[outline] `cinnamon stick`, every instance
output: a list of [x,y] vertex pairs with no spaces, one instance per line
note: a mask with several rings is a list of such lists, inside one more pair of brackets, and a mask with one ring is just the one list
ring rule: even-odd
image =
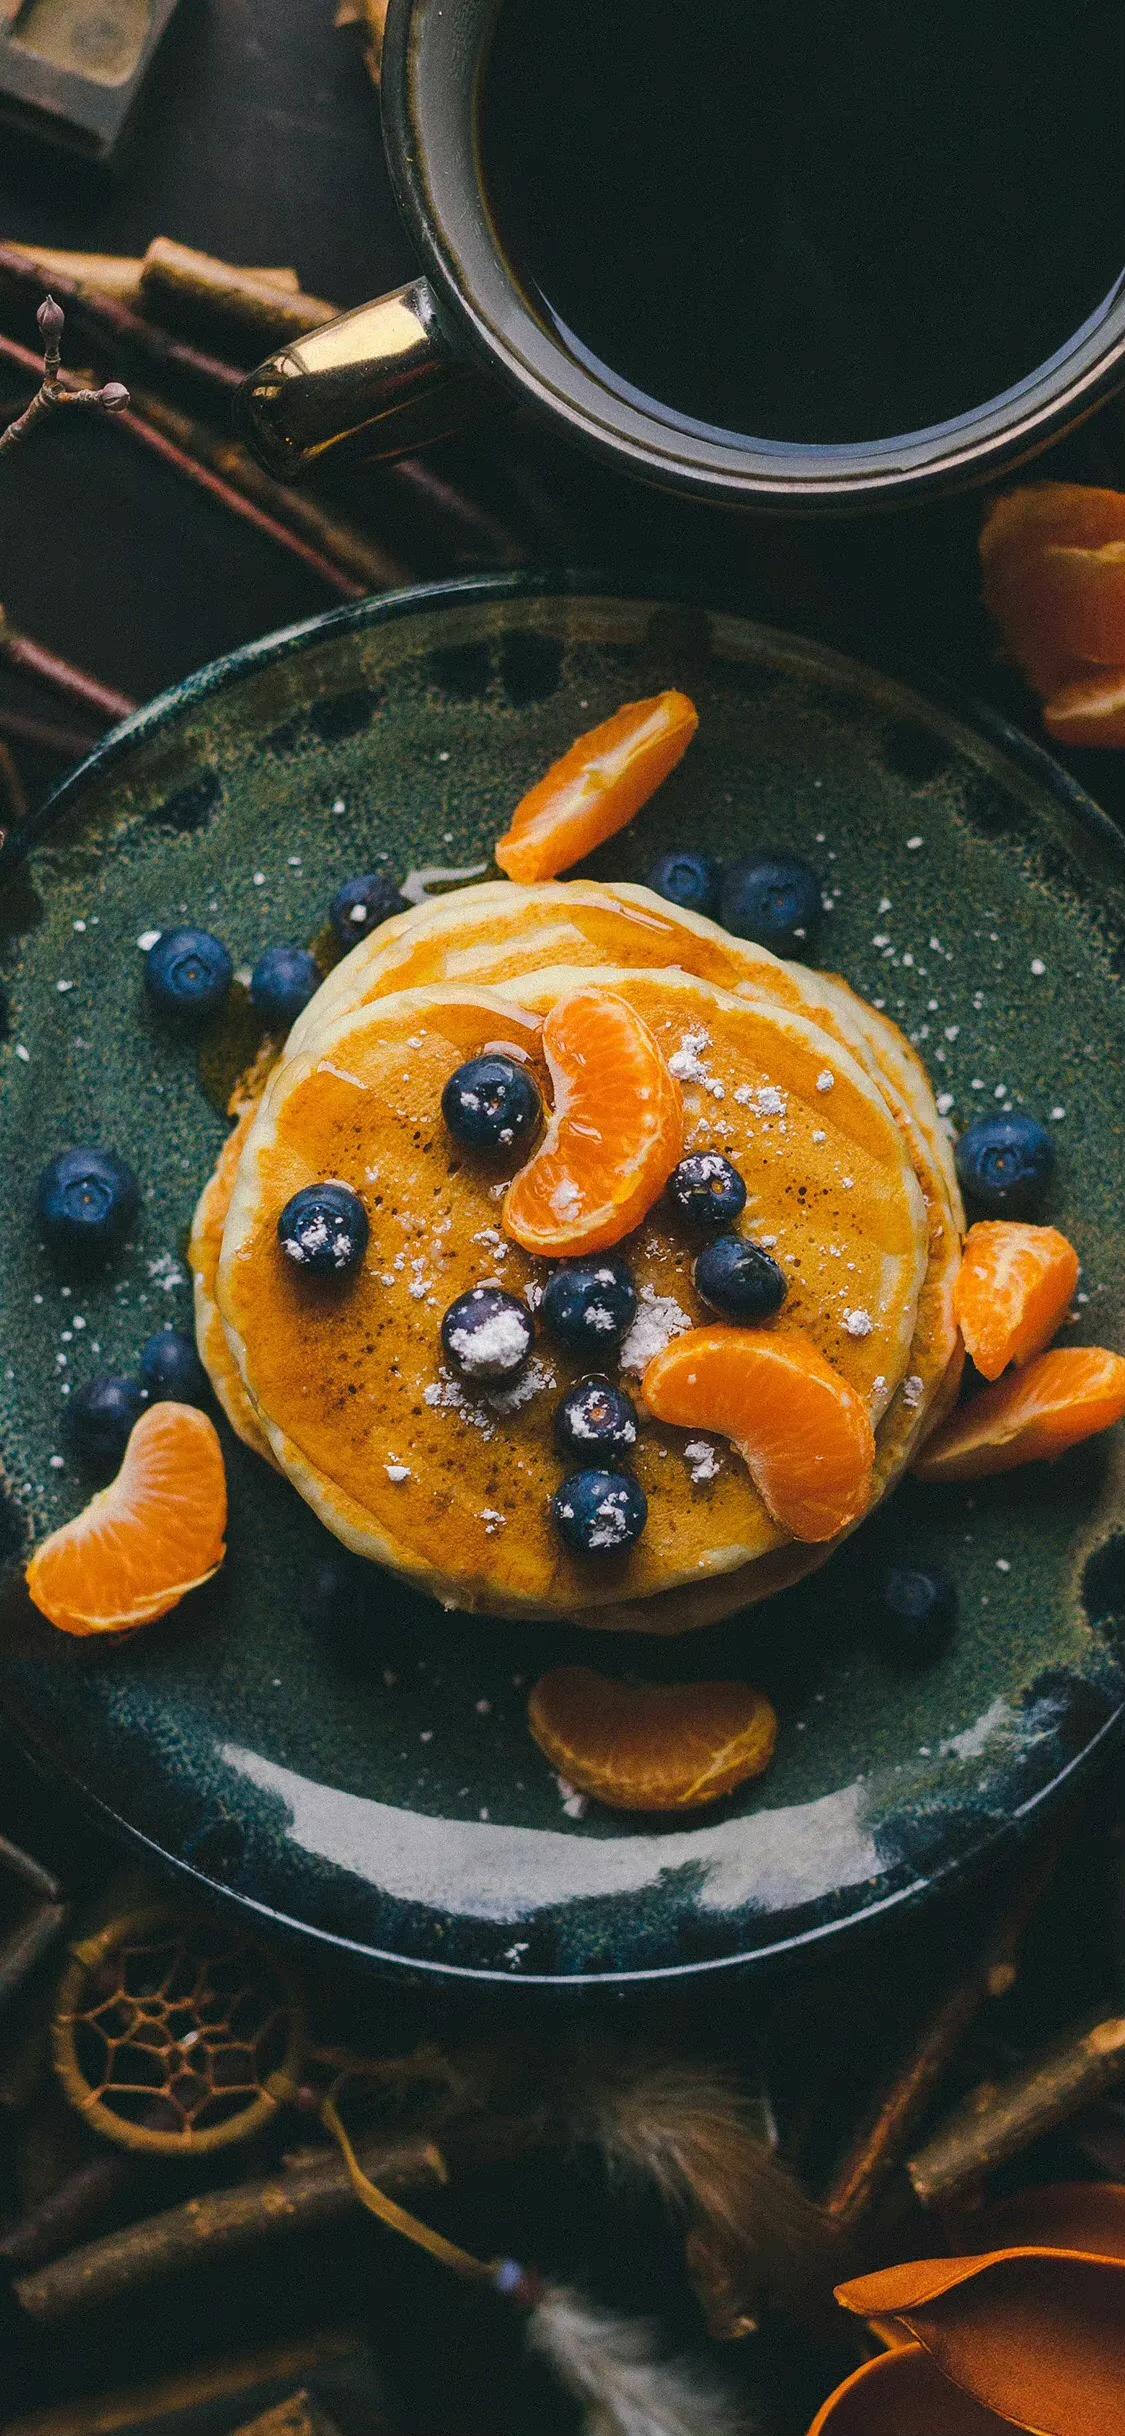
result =
[[[7,240],[9,250],[33,265],[48,286],[52,280],[69,279],[94,300],[111,297],[131,307],[140,307],[144,258],[57,248]],[[235,271],[234,277],[244,276],[277,289],[294,292],[301,288],[298,273],[291,267],[254,268],[245,272]]]
[[924,2109],[937,2088],[943,2073],[987,2002],[1009,1992],[1023,1939],[1056,1866],[1059,1848],[1054,1841],[1042,1849],[1005,1894],[981,1954],[975,1956],[966,1974],[960,1973],[923,2026],[907,2056],[877,2097],[871,2112],[838,2168],[823,2205],[838,2222],[854,2228],[868,2215],[890,2175],[901,2162]]
[[[304,2153],[269,2178],[200,2196],[78,2250],[20,2279],[13,2287],[15,2298],[28,2315],[41,2324],[59,2323],[77,2311],[122,2300],[163,2276],[188,2272],[195,2263],[211,2265],[275,2235],[315,2233],[346,2220],[356,2209],[355,2195],[343,2158],[335,2150]],[[474,2115],[442,2127],[442,2152],[421,2137],[360,2153],[365,2172],[387,2193],[431,2189],[485,2167],[509,2163],[542,2144],[543,2119],[527,2112],[510,2116]]]
[[[112,341],[115,352],[126,351],[168,373],[183,375],[229,397],[238,388],[243,376],[238,369],[187,342],[167,335],[113,296],[94,297],[76,280],[59,272],[52,287],[58,301],[73,312],[76,324],[97,340]],[[37,266],[8,244],[0,244],[0,285],[19,294],[41,295],[42,280]]]
[[[76,2311],[109,2305],[167,2274],[183,2274],[198,2261],[211,2265],[261,2241],[266,2236],[296,2231],[315,2232],[348,2216],[356,2206],[344,2161],[333,2150],[304,2160],[273,2176],[201,2196],[100,2239],[19,2279],[12,2288],[22,2309],[40,2324],[54,2324]],[[423,2188],[440,2182],[439,2160],[430,2142],[415,2140],[365,2155],[364,2168],[381,2187],[391,2192]]]
[[272,281],[167,238],[158,237],[147,248],[141,272],[141,300],[151,313],[185,309],[222,321],[268,345],[285,338],[304,335],[336,317],[339,307],[298,289],[281,291]]
[[1125,2082],[1125,2015],[1088,2022],[1001,2084],[987,2083],[970,2094],[933,2137],[908,2163],[907,2173],[917,2199],[926,2207],[947,2207],[973,2193],[992,2171]]

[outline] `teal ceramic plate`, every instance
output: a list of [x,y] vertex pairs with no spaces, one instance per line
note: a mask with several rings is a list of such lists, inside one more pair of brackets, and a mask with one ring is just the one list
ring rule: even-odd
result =
[[[638,878],[667,845],[705,840],[722,855],[782,840],[820,865],[830,902],[821,954],[912,1030],[958,1120],[1009,1100],[1046,1116],[1060,1149],[1055,1206],[1084,1255],[1078,1339],[1125,1344],[1124,851],[1112,827],[1048,759],[1017,735],[814,645],[700,609],[514,578],[400,595],[273,638],[187,684],[122,729],[61,791],[0,898],[0,964],[11,1008],[0,1060],[0,1453],[7,1588],[0,1627],[4,1701],[21,1737],[132,1837],[248,1907],[383,1964],[525,1982],[623,1981],[766,1960],[870,1920],[995,1853],[1107,1738],[1125,1696],[1125,1452],[1120,1439],[974,1494],[905,1488],[852,1548],[802,1592],[717,1633],[655,1648],[447,1617],[373,1571],[364,1616],[303,1621],[300,1589],[328,1545],[292,1491],[231,1443],[232,1555],[218,1582],[163,1623],[116,1646],[65,1640],[29,1610],[16,1562],[30,1540],[76,1510],[85,1492],[64,1451],[64,1393],[97,1369],[125,1370],[158,1322],[189,1317],[183,1250],[191,1206],[225,1130],[189,1048],[149,1019],[141,985],[141,937],[185,916],[214,924],[246,965],[266,943],[315,936],[334,885],[384,854],[397,873],[478,863],[518,793],[575,734],[624,699],[682,683],[700,703],[699,741],[642,821],[598,859],[604,871]],[[773,1693],[783,1721],[773,1773],[720,1812],[673,1824],[575,1814],[525,1731],[526,1687],[543,1665],[574,1656],[668,1676],[744,1672]],[[62,1144],[93,1137],[129,1156],[145,1184],[136,1240],[99,1282],[71,1290],[37,1247],[28,1209],[37,1169]],[[872,1565],[890,1551],[935,1555],[957,1579],[961,1625],[947,1658],[920,1676],[893,1671],[864,1630]]]

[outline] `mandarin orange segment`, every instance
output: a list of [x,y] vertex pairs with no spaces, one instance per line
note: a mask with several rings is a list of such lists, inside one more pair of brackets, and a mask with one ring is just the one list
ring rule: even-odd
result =
[[222,1451],[214,1423],[195,1407],[163,1401],[145,1411],[133,1429],[119,1474],[76,1518],[52,1534],[35,1553],[26,1571],[27,1588],[36,1607],[60,1629],[79,1636],[126,1631],[164,1615],[217,1570],[225,1554],[227,1487]]
[[1074,747],[1125,747],[1125,664],[1113,669],[1101,669],[1072,677],[1050,693],[1042,715],[1048,732],[1060,743]]
[[870,1503],[875,1455],[874,1433],[865,1404],[801,1330],[790,1328],[757,1329],[718,1325],[689,1331],[669,1343],[647,1366],[642,1387],[643,1401],[656,1420],[721,1433],[736,1445],[770,1514],[796,1540],[813,1544],[827,1541],[859,1519]]
[[1019,486],[997,497],[990,506],[980,534],[981,562],[989,569],[1053,543],[1093,549],[1117,541],[1125,542],[1125,491],[1070,483],[1046,482]]
[[1041,631],[1055,642],[1066,658],[1113,667],[1125,663],[1125,541],[1114,541],[1096,550],[1052,543],[1027,563],[1023,582]]
[[685,1811],[718,1801],[768,1768],[777,1739],[777,1717],[766,1696],[739,1682],[656,1685],[624,1684],[582,1667],[556,1668],[539,1680],[529,1699],[529,1725],[539,1748],[568,1784],[612,1809],[653,1812]]
[[651,1031],[627,1003],[609,992],[587,987],[558,1000],[544,1023],[542,1039],[553,1088],[553,1111],[540,1148],[513,1181],[504,1203],[503,1229],[526,1250],[549,1258],[605,1249],[618,1242],[637,1225],[657,1199],[682,1153],[683,1113],[681,1092]]
[[980,1372],[987,1380],[995,1381],[1010,1364],[1022,1365],[1048,1345],[1068,1313],[1079,1275],[1079,1257],[1070,1242],[1053,1227],[1006,1221],[983,1221],[972,1226],[966,1239],[961,1267],[954,1289],[954,1310],[966,1349]]
[[695,706],[685,694],[671,689],[655,697],[621,707],[609,720],[580,737],[520,802],[494,852],[500,869],[513,881],[530,884],[555,877],[625,827],[683,757],[699,725]]
[[[995,501],[979,537],[985,604],[999,629],[1007,653],[1044,698],[1089,681],[1096,664],[1125,665],[1125,492],[1067,484],[1025,486]],[[1075,742],[1114,742],[1117,738],[1104,731],[1099,735],[1074,737]]]
[[1110,1428],[1125,1415],[1125,1358],[1104,1349],[1068,1348],[1046,1352],[958,1409],[927,1443],[914,1471],[924,1481],[953,1482],[998,1474],[1031,1462],[1054,1459],[1088,1438]]

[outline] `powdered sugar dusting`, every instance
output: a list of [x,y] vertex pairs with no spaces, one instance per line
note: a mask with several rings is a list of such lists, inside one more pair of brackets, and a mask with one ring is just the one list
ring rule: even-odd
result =
[[637,1314],[621,1346],[619,1360],[621,1369],[631,1375],[642,1375],[656,1355],[674,1338],[692,1327],[692,1320],[673,1297],[659,1294],[650,1283],[640,1286]]
[[721,1468],[718,1452],[710,1440],[700,1439],[687,1442],[682,1450],[693,1485],[702,1485],[716,1478]]
[[536,1356],[527,1366],[519,1378],[510,1383],[487,1386],[484,1391],[487,1402],[494,1412],[503,1417],[515,1412],[532,1400],[541,1391],[554,1383],[555,1372],[543,1361]]
[[858,1307],[845,1311],[843,1323],[845,1331],[854,1339],[863,1339],[871,1335],[874,1325],[871,1313]]
[[755,1087],[745,1084],[737,1087],[734,1096],[738,1103],[751,1109],[753,1113],[761,1117],[783,1116],[786,1111],[786,1095],[778,1087],[770,1085]]
[[695,1028],[683,1037],[679,1048],[669,1058],[669,1070],[678,1081],[696,1083],[718,1101],[725,1097],[725,1084],[711,1072],[705,1060],[705,1053],[712,1045],[710,1034],[703,1028]]

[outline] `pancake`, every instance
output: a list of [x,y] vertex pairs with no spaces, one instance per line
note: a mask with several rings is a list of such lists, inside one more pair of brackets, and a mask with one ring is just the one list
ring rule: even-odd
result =
[[673,906],[654,892],[637,884],[565,880],[524,888],[505,881],[476,884],[390,919],[338,963],[292,1029],[286,1054],[299,1054],[339,1015],[388,992],[440,982],[484,983],[550,966],[635,965],[656,969],[674,963],[725,988],[762,990],[771,1002],[813,1012],[855,1053],[874,1059],[885,1081],[901,1096],[920,1071],[938,1146],[956,1190],[948,1139],[937,1119],[925,1070],[899,1028],[834,975],[822,974],[734,936],[704,916]]
[[215,1297],[215,1286],[226,1220],[243,1146],[256,1112],[253,1106],[247,1108],[229,1133],[216,1166],[196,1206],[188,1248],[188,1260],[193,1280],[195,1330],[198,1351],[222,1410],[239,1438],[276,1468],[272,1448],[251,1403],[229,1345]]
[[[339,1537],[457,1604],[502,1613],[615,1620],[613,1611],[726,1575],[724,1612],[747,1598],[746,1569],[781,1550],[804,1571],[822,1552],[787,1548],[733,1450],[719,1448],[717,1473],[702,1496],[683,1459],[684,1434],[645,1425],[637,1468],[650,1497],[650,1526],[628,1558],[591,1568],[559,1547],[546,1511],[561,1468],[550,1434],[556,1397],[574,1373],[551,1345],[542,1345],[535,1387],[506,1414],[441,1377],[436,1336],[442,1309],[467,1286],[497,1275],[515,1293],[540,1284],[546,1271],[496,1235],[501,1184],[452,1153],[438,1114],[442,1084],[461,1058],[505,1041],[538,1063],[538,1018],[584,975],[564,969],[491,991],[447,988],[396,995],[348,1017],[278,1068],[242,1150],[217,1283],[217,1303],[252,1406],[281,1466]],[[748,1228],[775,1237],[792,1281],[786,1318],[805,1327],[879,1418],[907,1375],[932,1264],[929,1219],[901,1127],[859,1061],[801,1014],[752,1003],[680,972],[608,971],[599,979],[631,1002],[687,1073],[684,1098],[695,1146],[724,1148],[752,1182]],[[328,1173],[365,1192],[373,1238],[363,1273],[347,1299],[319,1295],[276,1253],[276,1215],[293,1190]],[[693,1322],[706,1316],[693,1295],[689,1250],[654,1211],[627,1247],[650,1320],[668,1295]],[[437,1224],[418,1215],[438,1204]]]

